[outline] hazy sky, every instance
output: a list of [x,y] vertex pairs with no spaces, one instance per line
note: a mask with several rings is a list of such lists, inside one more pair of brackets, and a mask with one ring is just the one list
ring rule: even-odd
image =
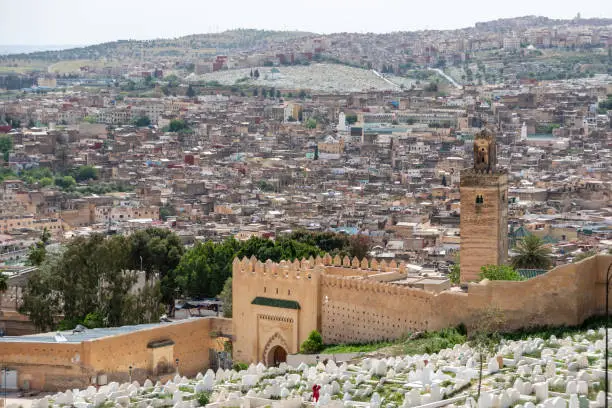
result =
[[572,18],[579,11],[583,17],[612,17],[612,0],[437,0],[256,0],[0,0],[0,44],[28,45],[33,44],[90,44],[121,39],[146,39],[176,37],[189,34],[213,32],[236,28],[248,28],[309,31],[322,33],[341,32],[384,32],[406,30],[459,28],[473,25],[476,21],[485,21],[499,18],[529,15],[542,15],[554,18]]

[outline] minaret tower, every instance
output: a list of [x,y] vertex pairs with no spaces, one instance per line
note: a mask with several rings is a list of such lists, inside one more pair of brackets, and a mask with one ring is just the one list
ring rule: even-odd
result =
[[462,169],[460,177],[460,199],[461,203],[460,232],[461,237],[460,248],[461,283],[479,280],[480,268],[485,265],[492,264],[497,265],[506,263],[508,255],[508,178],[507,171],[497,168],[496,143],[495,134],[488,129],[484,129],[475,136],[474,143],[474,164],[472,168]]

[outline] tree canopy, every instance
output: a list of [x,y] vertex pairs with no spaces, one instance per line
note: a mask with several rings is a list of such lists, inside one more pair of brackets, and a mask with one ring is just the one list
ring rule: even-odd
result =
[[0,153],[2,153],[4,162],[8,162],[9,160],[9,154],[12,149],[13,145],[13,140],[11,136],[9,135],[4,134],[0,134]]
[[[160,304],[174,302],[175,288],[173,271],[183,252],[183,247],[178,237],[170,231],[152,228],[134,233],[128,237],[122,236],[107,237],[100,234],[93,234],[88,237],[78,237],[69,242],[61,253],[47,253],[38,270],[30,276],[24,295],[24,302],[21,309],[40,330],[55,329],[58,315],[64,317],[61,327],[70,328],[79,323],[84,323],[87,317],[90,325],[96,322],[104,326],[115,326],[156,321],[161,313]],[[135,286],[141,264],[147,278],[144,285]],[[160,279],[152,279],[154,273]]]

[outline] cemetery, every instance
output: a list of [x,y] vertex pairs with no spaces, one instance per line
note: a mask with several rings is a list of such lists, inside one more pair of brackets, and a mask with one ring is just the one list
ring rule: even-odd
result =
[[[603,407],[605,403],[605,360],[605,328],[580,332],[563,338],[529,338],[525,340],[500,340],[489,353],[465,343],[430,354],[391,356],[383,358],[366,357],[340,364],[330,360],[311,365],[301,364],[295,368],[283,363],[276,367],[266,367],[262,363],[252,364],[245,370],[209,370],[191,379],[177,374],[165,383],[146,380],[144,384],[111,382],[98,388],[92,386],[83,390],[69,390],[33,401],[32,408],[57,408],[68,406],[79,408],[158,408],[162,407],[189,408],[201,406],[214,407],[282,407],[293,408],[310,406],[392,408],[457,406],[477,408],[592,408]],[[312,390],[315,385],[320,386],[320,399],[316,402],[312,400]],[[480,395],[478,396],[480,374],[482,379]]]

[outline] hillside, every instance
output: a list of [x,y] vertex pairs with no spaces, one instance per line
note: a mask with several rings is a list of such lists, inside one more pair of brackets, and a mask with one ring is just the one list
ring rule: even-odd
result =
[[145,58],[166,57],[185,57],[194,52],[207,54],[230,53],[253,50],[279,43],[310,36],[315,34],[303,32],[257,30],[250,29],[240,29],[217,33],[192,35],[171,39],[139,40],[123,40],[69,49],[7,55],[0,57],[0,60],[17,59],[42,60],[52,62],[64,60],[86,60],[105,59],[110,60],[124,58],[140,58],[142,52]]

